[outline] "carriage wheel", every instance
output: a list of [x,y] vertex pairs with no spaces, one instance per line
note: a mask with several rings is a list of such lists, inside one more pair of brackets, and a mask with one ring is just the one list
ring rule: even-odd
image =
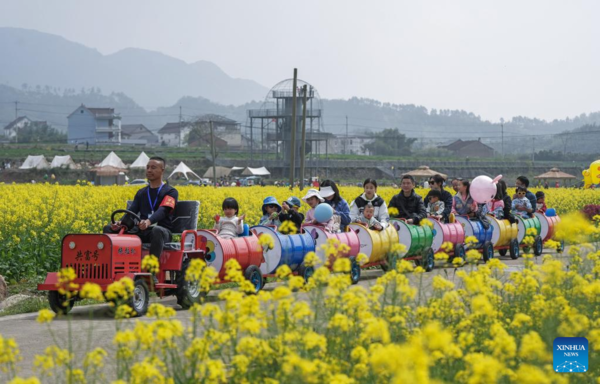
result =
[[356,260],[355,256],[351,257],[350,258],[351,263],[350,274],[352,284],[357,284],[360,279],[361,274],[361,270],[360,266]]
[[517,259],[520,255],[520,249],[518,239],[512,239],[509,246],[510,248],[510,257],[513,259]]
[[255,291],[252,293],[257,293],[262,289],[263,285],[263,277],[261,272],[258,266],[252,265],[245,270],[244,275],[245,279],[246,279],[251,282],[254,287],[255,287]]
[[542,254],[543,250],[543,242],[540,236],[536,236],[534,242],[534,254],[535,256],[539,256]]
[[454,250],[454,254],[448,260],[449,264],[450,263],[452,262],[454,258],[458,257],[463,259],[464,262],[466,256],[466,252],[465,245],[463,244],[456,244]]
[[490,241],[486,241],[483,245],[483,258],[484,262],[487,262],[494,257],[494,250],[493,245]]
[[432,248],[428,248],[423,255],[424,259],[423,262],[423,266],[426,272],[429,272],[433,270],[435,266],[435,260],[434,253]]
[[309,278],[313,276],[314,272],[314,267],[310,266],[308,267],[303,263],[299,266],[298,271],[298,276],[300,276],[304,279],[305,283],[308,283]]

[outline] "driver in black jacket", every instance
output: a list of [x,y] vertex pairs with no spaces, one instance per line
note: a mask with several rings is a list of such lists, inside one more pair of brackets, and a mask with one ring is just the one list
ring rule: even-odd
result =
[[[413,224],[418,225],[422,219],[426,218],[426,210],[422,198],[414,192],[415,182],[414,178],[410,175],[404,175],[401,180],[401,186],[402,192],[392,197],[392,198],[388,206],[388,209],[391,218],[396,218],[405,219],[408,224]],[[389,210],[391,208],[396,208],[399,213],[392,215],[393,210]]]
[[[174,188],[167,184],[163,183],[162,179],[166,164],[165,160],[160,157],[151,157],[146,167],[146,175],[149,185],[139,190],[136,194],[129,210],[135,213],[139,213],[141,220],[138,224],[138,231],[133,233],[140,237],[143,243],[150,243],[150,254],[160,258],[165,243],[171,241],[172,215],[178,200],[178,191]],[[118,221],[113,224],[105,226],[103,230],[104,233],[118,233],[121,227],[121,222]]]

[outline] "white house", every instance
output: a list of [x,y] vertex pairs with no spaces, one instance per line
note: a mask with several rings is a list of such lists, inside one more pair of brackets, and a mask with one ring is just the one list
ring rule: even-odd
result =
[[16,137],[18,138],[18,134],[17,136],[18,131],[31,124],[34,125],[40,124],[44,124],[47,122],[39,121],[34,121],[30,119],[26,116],[21,116],[11,122],[4,128],[3,132],[4,136],[8,139],[12,139]]
[[185,141],[185,137],[188,135],[192,128],[192,123],[188,122],[178,122],[176,123],[167,123],[158,131],[159,141],[161,145],[164,143],[164,145],[172,147],[180,147],[187,146],[187,143]]
[[342,135],[338,136],[334,136],[334,138],[330,140],[330,153],[337,154],[352,154],[369,155],[368,151],[363,150],[363,146],[372,142],[373,138],[363,135],[350,135],[348,136]]

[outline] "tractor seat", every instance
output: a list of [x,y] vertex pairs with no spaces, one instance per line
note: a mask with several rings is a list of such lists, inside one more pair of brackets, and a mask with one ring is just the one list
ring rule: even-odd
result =
[[[173,218],[172,222],[173,226],[171,231],[173,235],[181,235],[186,230],[197,230],[197,225],[200,202],[198,201],[187,201],[183,200],[177,202],[175,209],[173,213]],[[166,242],[164,248],[166,250],[181,250],[181,242]],[[195,238],[190,236],[189,242],[187,238],[184,244],[184,250],[190,250],[194,249]],[[150,248],[150,243],[144,243],[141,248],[146,250]],[[132,202],[128,200],[127,205],[128,209]]]

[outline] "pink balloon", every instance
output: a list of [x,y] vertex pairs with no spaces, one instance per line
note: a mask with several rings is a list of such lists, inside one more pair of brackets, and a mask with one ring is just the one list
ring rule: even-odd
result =
[[476,203],[480,204],[484,204],[492,200],[496,194],[497,188],[496,183],[502,178],[502,174],[493,179],[487,176],[482,175],[477,177],[471,182],[470,189],[470,194],[472,198]]

